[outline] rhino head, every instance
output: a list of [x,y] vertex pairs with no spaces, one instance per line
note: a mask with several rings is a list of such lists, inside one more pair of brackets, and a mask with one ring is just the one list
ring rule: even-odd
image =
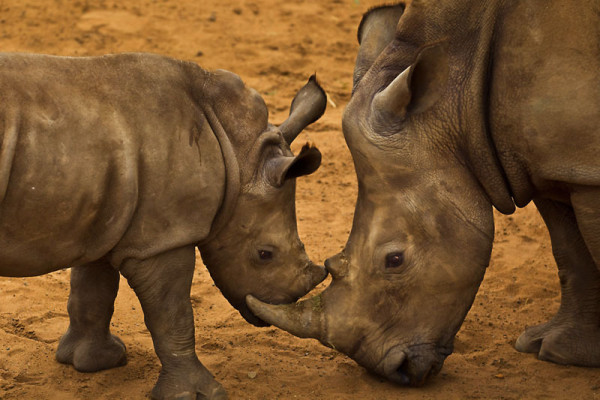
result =
[[319,118],[324,112],[326,105],[326,95],[313,75],[308,82],[297,94],[293,100],[289,118],[278,127],[268,123],[268,111],[263,99],[255,90],[246,87],[238,76],[230,72],[221,70],[211,74],[209,83],[205,85],[206,96],[210,99],[211,108],[205,110],[210,125],[219,139],[226,163],[227,177],[227,188],[222,208],[212,228],[210,237],[199,245],[203,260],[216,284],[228,300],[247,321],[260,326],[265,324],[250,312],[244,298],[249,294],[271,303],[283,303],[293,301],[307,293],[327,276],[326,270],[310,261],[298,236],[295,211],[295,178],[314,172],[320,166],[321,154],[317,148],[306,144],[296,157],[291,151],[290,144],[305,127]]
[[[331,285],[316,297],[291,305],[268,305],[250,297],[247,300],[252,310],[261,318],[298,336],[314,338],[346,354],[368,369],[400,384],[420,385],[440,370],[446,357],[453,351],[454,337],[471,306],[489,261],[493,237],[493,219],[491,203],[464,159],[461,151],[458,118],[452,113],[457,103],[447,46],[443,43],[422,47],[414,51],[393,40],[396,24],[380,25],[363,21],[361,26],[391,43],[386,47],[376,40],[359,53],[353,95],[343,115],[343,131],[354,161],[358,182],[358,196],[352,229],[344,251],[326,261],[325,265],[332,277]],[[388,12],[395,12],[396,23],[401,13],[397,8],[389,7],[385,18],[393,18]]]

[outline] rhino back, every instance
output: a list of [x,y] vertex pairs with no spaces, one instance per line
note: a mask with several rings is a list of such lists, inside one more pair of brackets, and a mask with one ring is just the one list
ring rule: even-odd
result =
[[109,255],[116,266],[125,258],[150,256],[171,247],[195,242],[205,237],[221,201],[224,181],[224,170],[219,144],[203,119],[201,109],[190,97],[196,79],[182,63],[157,56],[135,54],[94,58],[68,58],[32,55],[7,54],[0,56],[0,89],[5,96],[0,108],[0,128],[2,148],[0,152],[0,195],[4,194],[0,207],[0,274],[15,276],[36,275],[67,266],[75,266]]
[[586,185],[600,185],[600,158],[597,153],[600,148],[600,3],[594,0],[557,1],[535,0],[526,2],[510,1],[497,23],[490,100],[490,115],[491,131],[500,159],[513,191],[518,205],[528,202],[532,195],[540,193],[561,199],[561,185],[577,184]]

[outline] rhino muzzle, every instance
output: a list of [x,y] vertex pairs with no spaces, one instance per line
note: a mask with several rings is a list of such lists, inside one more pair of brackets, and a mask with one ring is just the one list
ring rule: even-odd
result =
[[[423,386],[428,379],[438,374],[442,367],[446,357],[452,353],[452,346],[441,346],[428,343],[418,344],[410,345],[399,345],[393,346],[380,358],[374,358],[372,354],[377,353],[371,346],[361,348],[356,352],[344,352],[358,363],[373,372],[395,383],[406,386]],[[335,338],[329,338],[325,308],[325,300],[327,293],[327,289],[320,294],[296,303],[275,305],[265,303],[250,295],[245,298],[249,308],[257,317],[288,332],[297,337],[317,339],[326,346],[336,348]]]
[[428,345],[416,345],[405,348],[402,346],[397,346],[390,349],[383,358],[375,369],[375,372],[396,383],[407,386],[421,386],[425,384],[428,379],[438,374],[442,367],[445,359],[451,352]]

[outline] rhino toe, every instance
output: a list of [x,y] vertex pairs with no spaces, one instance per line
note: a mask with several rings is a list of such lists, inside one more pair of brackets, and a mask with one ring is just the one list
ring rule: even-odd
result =
[[204,396],[200,394],[199,396],[202,396],[197,398],[199,400],[227,400],[228,396],[226,392],[223,387],[219,384],[218,385],[218,386],[213,389],[208,397]]
[[515,343],[515,347],[517,351],[525,353],[539,353],[542,344],[543,338],[532,335],[530,331],[527,330],[521,334]]
[[180,364],[177,368],[167,367],[163,366],[158,380],[150,395],[151,399],[156,400],[228,400],[228,395],[220,383],[216,381],[210,372],[196,359],[191,358]]

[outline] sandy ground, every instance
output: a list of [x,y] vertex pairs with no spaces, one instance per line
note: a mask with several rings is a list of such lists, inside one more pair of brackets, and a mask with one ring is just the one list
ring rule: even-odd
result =
[[[235,72],[265,97],[275,123],[284,120],[292,95],[315,70],[337,108],[330,106],[322,119],[305,132],[293,147],[297,151],[303,140],[312,140],[322,151],[325,159],[319,172],[298,181],[299,232],[312,258],[321,262],[341,249],[350,229],[357,187],[351,161],[341,133],[341,113],[349,98],[353,64],[357,48],[355,30],[363,12],[379,2],[374,0],[253,0],[142,0],[136,1],[0,0],[0,46],[2,50],[71,55],[93,55],[129,51],[155,52],[194,61],[209,69],[224,68]],[[311,340],[300,340],[274,328],[258,329],[244,322],[216,289],[204,267],[198,262],[192,293],[196,324],[197,351],[203,363],[212,371],[234,399],[355,399],[378,400],[394,398],[419,399],[540,399],[555,398],[588,399],[600,397],[600,376],[597,370],[560,366],[538,361],[534,356],[517,353],[512,345],[524,327],[546,321],[557,310],[559,302],[558,281],[547,233],[534,207],[528,207],[509,217],[497,215],[496,241],[491,264],[474,305],[458,335],[455,353],[449,357],[440,375],[422,389],[401,388],[372,375],[346,357]],[[143,321],[139,303],[125,282],[121,283],[112,329],[127,344],[129,361],[125,367],[93,374],[80,373],[53,360],[57,342],[69,323],[65,308],[69,289],[69,270],[40,277],[24,279],[0,278],[0,399],[144,399],[154,384],[160,367]]]

